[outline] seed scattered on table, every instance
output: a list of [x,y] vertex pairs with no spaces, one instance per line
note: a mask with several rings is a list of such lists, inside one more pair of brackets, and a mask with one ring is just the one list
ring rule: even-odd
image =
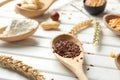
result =
[[50,80],[55,80],[53,78]]
[[89,68],[87,68],[87,71],[91,69]]
[[93,67],[95,66],[91,64],[90,66]]
[[88,53],[86,54],[90,54],[92,53]]

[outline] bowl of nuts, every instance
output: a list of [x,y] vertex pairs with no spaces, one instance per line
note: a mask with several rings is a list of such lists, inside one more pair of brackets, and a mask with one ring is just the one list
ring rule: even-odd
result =
[[40,16],[43,14],[44,14],[44,12],[56,1],[54,0],[22,0],[22,2],[17,4],[16,5],[15,10],[18,14],[19,13],[24,16],[30,18],[32,18]]
[[92,15],[96,15],[102,13],[104,10],[106,6],[106,0],[85,0],[83,1],[85,10]]
[[104,14],[103,20],[107,27],[116,34],[119,35],[120,35],[120,16],[118,15],[110,14],[106,14],[105,16]]

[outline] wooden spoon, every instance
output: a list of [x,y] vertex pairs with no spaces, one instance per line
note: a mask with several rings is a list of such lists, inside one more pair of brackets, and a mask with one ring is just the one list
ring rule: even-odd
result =
[[84,53],[81,43],[73,34],[75,34],[79,31],[84,29],[90,25],[92,21],[91,19],[87,20],[86,20],[82,22],[77,24],[77,26],[76,24],[74,28],[73,26],[73,30],[72,28],[68,34],[63,34],[59,35],[54,38],[53,37],[52,44],[52,48],[58,40],[72,41],[73,42],[79,46],[81,52],[79,53],[81,54],[73,58],[66,58],[61,56],[56,53],[55,54],[55,55],[62,64],[63,64],[73,72],[79,79],[80,80],[88,80],[88,79],[85,74],[83,70],[84,55]]
[[118,69],[120,70],[120,54],[118,54],[115,59],[115,62]]
[[32,18],[40,16],[53,4],[56,0],[41,0],[41,2],[43,2],[42,8],[37,10],[33,10],[22,8],[21,9],[21,4],[16,4],[16,6],[15,10],[18,14],[19,13],[24,16],[30,18]]
[[108,25],[109,21],[109,20],[117,18],[120,18],[120,16],[118,15],[110,14],[106,14],[105,16],[104,14],[103,20],[105,24],[109,29],[115,33],[115,34],[120,35],[120,31],[115,29]]
[[4,1],[0,2],[0,7],[12,1],[14,0],[2,0]]
[[71,58],[66,58],[62,57],[56,53],[55,54],[59,61],[72,71],[79,79],[80,80],[88,80],[84,73],[83,69],[82,65],[83,67],[84,53],[84,52],[81,44],[79,40],[74,36],[70,34],[63,34],[59,35],[52,40],[52,47],[56,42],[57,41],[61,39],[64,40],[72,41],[78,45],[79,45],[80,51],[81,49],[80,55],[74,58],[75,59]]
[[0,40],[7,41],[8,42],[19,41],[25,39],[34,34],[38,27],[38,23],[39,22],[35,21],[36,25],[33,25],[36,27],[34,28],[28,32],[23,33],[25,34],[15,35],[5,35],[2,33],[6,30],[7,26],[5,27],[0,28]]

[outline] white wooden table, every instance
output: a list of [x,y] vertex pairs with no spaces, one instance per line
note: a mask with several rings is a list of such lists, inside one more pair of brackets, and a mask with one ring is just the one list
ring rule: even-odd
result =
[[[82,0],[57,0],[43,16],[35,19],[40,22],[51,19],[47,16],[47,15],[54,10],[59,12],[60,16],[60,20],[59,18],[61,24],[58,31],[53,30],[49,31],[45,31],[40,27],[34,35],[27,39],[19,42],[9,43],[2,41],[0,41],[0,55],[4,55],[11,56],[16,59],[20,60],[29,65],[37,69],[43,74],[46,79],[47,80],[77,80],[77,79],[74,74],[70,71],[58,61],[51,50],[50,45],[51,39],[55,36],[62,33],[68,32],[74,25],[75,24],[88,18],[85,15],[81,13],[70,5],[72,3],[74,4],[88,14],[84,9],[83,7]],[[103,32],[100,49],[99,50],[95,48],[92,44],[94,29],[92,26],[84,30],[77,34],[78,39],[82,42],[85,53],[85,62],[84,69],[86,74],[89,79],[90,80],[120,80],[120,72],[117,68],[114,61],[114,58],[109,57],[110,52],[114,52],[116,55],[120,53],[120,36],[117,36],[106,27],[103,22],[101,16],[93,17],[94,18],[99,18],[98,21],[99,21],[102,28],[102,34]],[[19,0],[8,3],[0,8],[0,27],[6,26],[10,23],[12,19],[17,18],[25,18],[25,17],[15,13],[14,11],[14,7],[17,1],[21,1]],[[26,78],[16,73],[3,68],[0,68],[0,80],[27,80]],[[120,3],[116,0],[107,0],[107,5],[104,13],[111,13],[120,14]]]

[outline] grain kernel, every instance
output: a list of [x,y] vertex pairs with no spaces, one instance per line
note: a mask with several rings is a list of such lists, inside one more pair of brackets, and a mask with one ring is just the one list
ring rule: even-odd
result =
[[110,56],[111,58],[115,58],[115,54],[112,52],[111,51]]

